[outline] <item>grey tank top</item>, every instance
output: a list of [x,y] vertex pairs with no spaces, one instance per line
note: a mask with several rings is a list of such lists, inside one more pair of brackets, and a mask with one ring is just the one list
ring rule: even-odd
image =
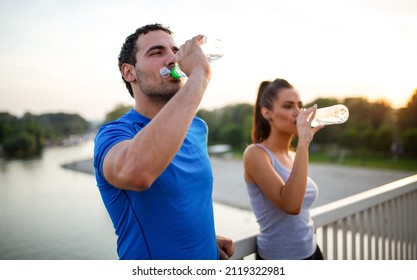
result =
[[[312,255],[316,248],[316,244],[313,221],[310,216],[310,209],[318,194],[318,188],[314,181],[308,176],[307,181],[306,191],[300,214],[296,215],[291,215],[284,212],[272,204],[264,195],[257,185],[252,183],[246,182],[249,196],[252,207],[258,223],[260,227],[260,232],[257,239],[258,254],[265,259],[280,259],[284,260],[303,259]],[[267,152],[271,159],[273,167],[285,182],[287,181],[291,171],[282,165],[273,153],[261,144],[255,144]]]

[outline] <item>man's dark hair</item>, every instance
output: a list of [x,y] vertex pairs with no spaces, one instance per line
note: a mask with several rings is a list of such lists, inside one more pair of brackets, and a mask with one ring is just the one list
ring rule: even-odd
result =
[[[158,23],[153,24],[146,25],[139,28],[132,34],[127,37],[121,49],[118,59],[118,66],[120,71],[123,64],[126,63],[130,64],[134,66],[136,65],[136,59],[135,55],[137,51],[136,46],[136,42],[140,35],[145,34],[151,31],[161,30],[171,35],[174,33],[167,27],[163,25]],[[122,75],[123,82],[124,81],[129,92],[133,98],[133,91],[130,83],[125,80]]]

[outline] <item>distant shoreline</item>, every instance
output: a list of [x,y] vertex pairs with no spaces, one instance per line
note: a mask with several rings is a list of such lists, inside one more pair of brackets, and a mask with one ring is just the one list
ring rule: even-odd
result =
[[95,172],[93,164],[93,160],[92,158],[88,158],[90,159],[81,160],[68,163],[60,165],[64,168],[69,169],[75,171],[81,172],[93,175],[95,174]]

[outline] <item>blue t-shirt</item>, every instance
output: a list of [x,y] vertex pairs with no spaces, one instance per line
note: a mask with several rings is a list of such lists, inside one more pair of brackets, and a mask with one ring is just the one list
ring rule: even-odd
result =
[[120,118],[101,127],[95,139],[94,162],[97,184],[104,203],[113,223],[117,237],[117,250],[120,259],[219,259],[219,254],[216,242],[212,197],[213,178],[210,162],[207,151],[207,124],[199,118],[195,117],[188,131],[183,144],[173,160],[162,174],[154,182],[150,188],[143,192],[122,190],[113,186],[107,182],[103,174],[103,161],[110,148],[121,141],[131,139],[151,121],[132,109]]

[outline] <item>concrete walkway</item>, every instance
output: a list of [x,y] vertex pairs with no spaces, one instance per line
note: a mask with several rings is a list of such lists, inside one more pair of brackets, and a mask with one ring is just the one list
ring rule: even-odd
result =
[[[362,192],[411,175],[415,172],[383,170],[366,168],[350,167],[341,165],[319,164],[311,164],[309,170],[309,176],[317,183],[319,190],[319,195],[314,205],[317,206],[331,202]],[[211,158],[214,177],[214,200],[218,202],[249,210],[251,209],[246,190],[246,186],[243,177],[243,163],[239,160],[228,160],[216,158]]]

